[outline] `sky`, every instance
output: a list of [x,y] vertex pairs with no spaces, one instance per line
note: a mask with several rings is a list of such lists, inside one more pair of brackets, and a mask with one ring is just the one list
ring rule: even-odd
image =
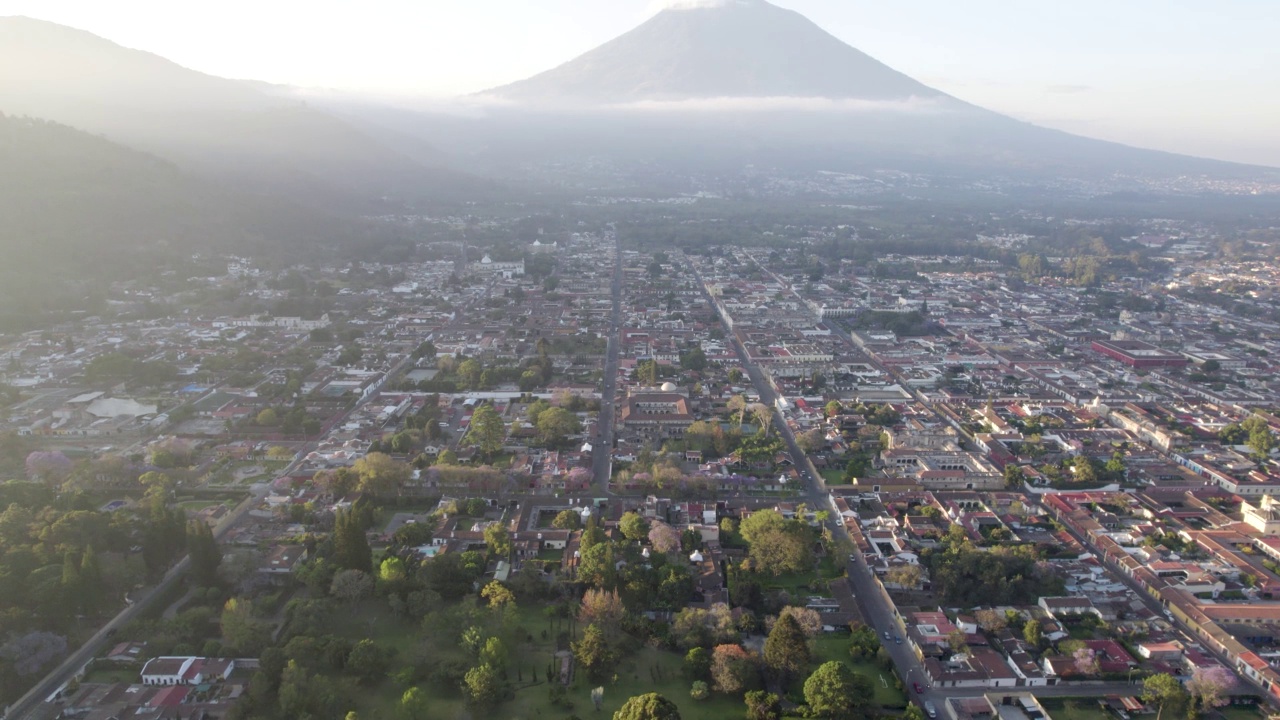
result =
[[[775,4],[801,12],[837,37],[912,77],[962,99],[1031,122],[1102,139],[1196,155],[1280,166],[1280,75],[1280,10],[1274,0],[1085,0],[1042,2],[999,0],[774,0]],[[454,96],[504,84],[555,66],[630,29],[662,9],[665,0],[223,0],[199,3],[181,0],[0,0],[0,15],[26,15],[84,29],[129,47],[150,51],[196,70],[223,76],[404,98]]]

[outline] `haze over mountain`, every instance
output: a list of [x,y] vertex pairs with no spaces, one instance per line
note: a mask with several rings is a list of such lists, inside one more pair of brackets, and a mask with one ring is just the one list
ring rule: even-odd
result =
[[[839,40],[799,14],[760,0],[719,0],[666,9],[633,30],[554,69],[481,94],[497,100],[484,137],[473,137],[481,127],[433,128],[433,132],[457,132],[458,142],[520,155],[544,151],[620,157],[687,168],[701,160],[720,168],[757,164],[796,169],[861,170],[876,168],[992,176],[1008,173],[1042,177],[1063,174],[1098,177],[1119,173],[1153,175],[1204,173],[1236,177],[1254,175],[1263,169],[1134,148],[1038,127],[975,106],[927,86],[883,64]],[[521,146],[509,137],[537,136],[537,146]]]
[[[364,207],[370,199],[386,197],[412,201],[479,197],[489,190],[489,184],[450,168],[426,166],[369,137],[346,122],[287,97],[278,96],[261,84],[220,78],[189,70],[158,56],[124,47],[86,32],[30,18],[0,17],[0,113],[45,118],[91,132],[234,182],[237,186],[276,193],[320,207]],[[416,152],[418,158],[431,157],[429,152]]]
[[947,96],[883,64],[833,36],[797,12],[778,7],[762,0],[730,0],[666,9],[633,30],[552,70],[489,92],[496,96],[535,102],[577,100],[600,103],[728,97],[818,97],[830,99],[903,100],[914,97],[943,99]]
[[237,190],[187,173],[168,161],[54,122],[0,114],[0,257],[0,327],[12,327],[14,318],[35,317],[55,303],[82,297],[70,288],[148,273],[163,262],[201,254],[225,252],[276,254],[329,247],[360,237],[362,228],[356,222],[283,200]]

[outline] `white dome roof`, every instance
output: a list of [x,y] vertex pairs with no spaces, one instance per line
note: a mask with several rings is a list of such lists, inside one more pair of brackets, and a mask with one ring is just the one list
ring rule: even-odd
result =
[[676,385],[668,381],[662,384],[661,389],[665,392],[675,392],[678,388]]

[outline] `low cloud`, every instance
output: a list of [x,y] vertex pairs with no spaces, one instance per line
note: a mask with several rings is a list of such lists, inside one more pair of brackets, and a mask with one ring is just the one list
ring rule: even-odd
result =
[[1076,85],[1067,84],[1063,85],[1051,85],[1046,88],[1049,93],[1058,94],[1077,94],[1091,91],[1093,88],[1086,85]]
[[939,98],[912,97],[899,100],[836,99],[812,97],[729,97],[677,100],[643,100],[632,102],[611,104],[601,109],[617,111],[714,113],[723,112],[782,112],[880,113],[938,114],[953,111],[954,106]]
[[650,9],[655,12],[663,10],[702,9],[709,8],[720,8],[732,5],[746,5],[755,4],[758,0],[656,0],[650,3]]

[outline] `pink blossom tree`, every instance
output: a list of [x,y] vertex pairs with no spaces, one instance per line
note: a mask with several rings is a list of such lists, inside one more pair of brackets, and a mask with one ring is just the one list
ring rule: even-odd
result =
[[656,521],[648,534],[648,538],[654,549],[658,552],[667,554],[679,551],[681,547],[681,534],[668,524]]
[[1097,675],[1100,671],[1100,664],[1094,651],[1087,647],[1083,647],[1076,650],[1073,654],[1075,668],[1080,674],[1088,676]]
[[1208,668],[1197,668],[1191,679],[1187,681],[1186,687],[1191,696],[1196,700],[1201,708],[1214,708],[1224,706],[1228,701],[1227,696],[1237,683],[1235,675],[1228,669],[1220,665]]
[[59,483],[69,477],[73,468],[73,462],[60,451],[36,451],[29,454],[26,459],[26,470],[30,477],[52,483]]

